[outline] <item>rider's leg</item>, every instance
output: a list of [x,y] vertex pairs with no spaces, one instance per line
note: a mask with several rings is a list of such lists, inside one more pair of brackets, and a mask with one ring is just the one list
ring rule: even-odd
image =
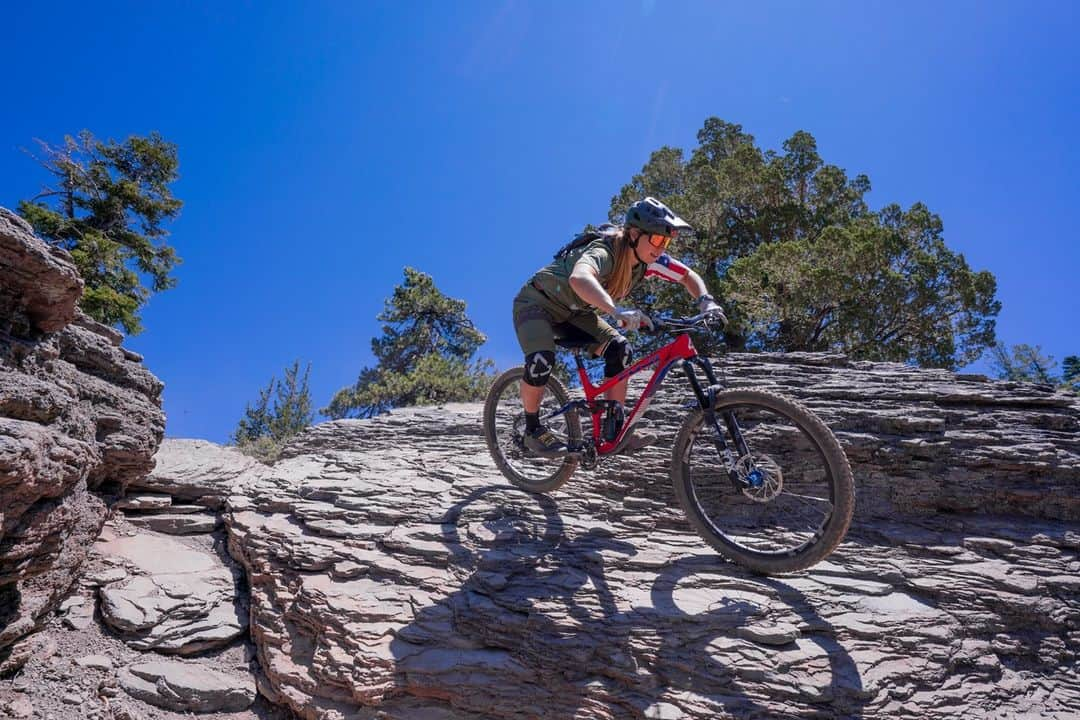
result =
[[519,385],[519,391],[525,413],[526,424],[524,442],[528,449],[541,456],[558,457],[567,451],[565,444],[541,424],[538,415],[543,396],[555,362],[553,319],[550,312],[539,304],[531,287],[527,286],[514,301],[514,322],[519,342],[525,355],[525,371],[523,380]]
[[513,319],[518,340],[525,357],[526,378],[520,385],[520,396],[526,412],[535,414],[540,406],[553,361],[555,348],[553,327],[554,319],[550,311],[540,304],[544,300],[533,287],[526,285],[514,300]]
[[[624,379],[624,380],[612,386],[609,390],[605,392],[605,399],[612,401],[617,401],[624,405],[625,405],[627,393],[628,381]],[[604,382],[608,382],[611,378],[605,377]]]
[[520,391],[522,402],[526,413],[538,413],[541,401],[545,390],[545,386],[532,386],[522,381]]
[[553,351],[544,350],[527,353],[525,357],[524,376],[520,386],[520,394],[526,414],[536,414],[539,410],[546,386],[554,366],[555,356]]
[[524,445],[531,451],[545,457],[557,457],[566,451],[566,444],[542,424],[539,417],[539,409],[554,362],[554,352],[540,351],[526,355],[524,377],[520,385],[520,392],[525,412],[525,428]]
[[[615,377],[632,364],[632,348],[624,337],[620,335],[610,341],[604,351],[606,380]],[[619,446],[615,448],[612,452],[630,452],[655,443],[658,438],[654,433],[641,429],[635,424],[624,436]],[[606,399],[620,402],[625,406],[627,391],[628,379],[624,379],[616,384],[605,393]]]
[[[602,350],[602,356],[605,361],[605,382],[616,376],[628,367],[631,363],[633,351],[626,338],[621,335],[617,335],[610,339]],[[627,390],[628,380],[624,379],[605,392],[605,397],[611,401],[617,401],[625,405]]]

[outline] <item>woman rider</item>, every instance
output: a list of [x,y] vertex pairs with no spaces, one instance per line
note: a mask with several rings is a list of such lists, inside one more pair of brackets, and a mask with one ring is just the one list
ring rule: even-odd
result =
[[[632,349],[626,339],[598,314],[611,315],[619,327],[632,332],[644,324],[652,329],[652,322],[643,311],[616,305],[644,278],[655,277],[682,284],[698,302],[701,311],[723,314],[698,274],[664,252],[680,230],[691,226],[656,199],[648,197],[631,205],[622,228],[612,227],[602,237],[560,255],[527,282],[514,300],[514,322],[517,336],[525,356],[525,374],[520,390],[526,418],[525,447],[541,456],[557,457],[566,450],[564,443],[539,422],[539,408],[555,359],[555,336],[566,334],[567,330],[594,338],[596,343],[588,348],[594,357],[605,358],[605,382],[631,365]],[[655,434],[644,432],[629,432],[615,452],[635,450],[655,442]],[[605,393],[607,399],[625,403],[628,382],[624,379]]]

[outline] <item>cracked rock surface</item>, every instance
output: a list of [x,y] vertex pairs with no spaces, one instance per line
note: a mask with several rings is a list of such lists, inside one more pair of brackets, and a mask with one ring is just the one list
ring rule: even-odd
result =
[[160,399],[162,383],[143,367],[140,356],[121,347],[122,334],[85,316],[77,307],[83,284],[66,252],[50,247],[31,233],[28,225],[12,212],[0,207],[0,667],[9,668],[17,664],[9,648],[21,638],[41,626],[49,612],[57,608],[79,576],[89,548],[105,523],[110,504],[125,485],[153,468],[153,456],[163,436],[164,422]]
[[[228,618],[215,620],[211,616],[213,605],[198,607],[190,597],[201,581],[233,566],[223,548],[225,542],[222,530],[210,535],[164,536],[132,525],[117,515],[106,523],[101,539],[91,547],[84,574],[59,610],[46,618],[42,629],[17,643],[13,652],[23,656],[16,672],[0,676],[0,717],[20,717],[59,720],[179,720],[192,717],[193,711],[206,720],[291,720],[292,714],[255,695],[254,649],[236,623],[247,617],[241,601]],[[191,576],[171,588],[185,605],[190,617],[159,613],[159,627],[132,632],[116,630],[105,621],[105,597],[114,589],[159,570],[177,577]],[[187,654],[163,647],[186,633],[192,636],[211,625],[233,625],[230,642],[207,642],[199,652]],[[151,633],[164,641],[153,648],[141,649]],[[147,618],[151,613],[138,612],[138,618]],[[150,602],[161,601],[161,596],[150,596]],[[231,593],[242,595],[242,585]]]
[[[223,498],[228,495],[238,479],[246,475],[259,474],[264,466],[260,462],[242,454],[234,447],[224,447],[205,440],[171,438],[163,443],[155,456],[156,464],[150,473],[133,481],[130,486],[138,497],[138,490],[147,489],[153,491],[147,498],[170,497],[173,505],[183,503],[215,509],[220,508]],[[152,509],[163,509],[159,506]]]
[[[674,499],[666,473],[680,397],[650,408],[648,416],[663,438],[660,445],[576,476],[552,496],[533,496],[509,487],[490,461],[481,436],[479,405],[401,410],[372,420],[325,422],[303,434],[272,469],[237,486],[226,507],[230,552],[243,563],[251,589],[251,632],[259,654],[263,692],[305,718],[470,718],[1075,717],[1080,711],[1080,603],[1076,425],[1080,410],[1075,401],[1046,390],[959,378],[946,388],[947,375],[819,357],[778,359],[756,356],[727,359],[730,385],[768,385],[797,396],[830,419],[852,457],[859,494],[855,523],[838,551],[808,572],[773,578],[755,576],[715,556],[691,531]],[[1016,451],[998,474],[980,437],[997,443],[996,456],[1007,455],[1006,436],[1039,452]],[[1059,494],[1035,500],[1018,491],[1021,482]],[[852,402],[854,379],[839,387],[843,374],[861,380],[865,395]],[[927,459],[926,443],[948,443]],[[856,407],[860,421],[844,419]]]
[[249,677],[241,677],[204,668],[197,668],[181,663],[165,661],[151,661],[129,665],[119,673],[119,683],[129,695],[154,705],[174,710],[200,713],[215,712],[234,712],[244,710],[252,704],[256,695],[255,681]]
[[103,585],[99,590],[101,616],[104,622],[122,637],[132,648],[170,654],[190,655],[226,645],[246,632],[246,610],[237,596],[238,571],[227,566],[211,552],[189,547],[169,537],[148,533],[119,536],[108,529],[97,542],[96,553],[121,561],[131,573]]

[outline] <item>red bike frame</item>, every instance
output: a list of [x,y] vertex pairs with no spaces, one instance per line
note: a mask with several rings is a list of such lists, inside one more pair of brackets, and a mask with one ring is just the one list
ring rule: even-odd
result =
[[[600,385],[594,385],[590,382],[580,353],[574,353],[579,376],[592,416],[593,439],[598,455],[604,455],[611,452],[623,439],[640,417],[651,401],[652,397],[673,365],[680,361],[691,359],[699,355],[688,334],[680,334],[672,342],[648,355]],[[609,442],[601,439],[602,415],[606,409],[603,405],[597,406],[594,401],[617,384],[646,369],[655,366],[655,372],[614,440]]]

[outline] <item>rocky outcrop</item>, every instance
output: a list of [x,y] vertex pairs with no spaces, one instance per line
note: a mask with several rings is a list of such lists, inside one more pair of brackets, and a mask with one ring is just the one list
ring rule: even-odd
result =
[[196,668],[177,662],[154,661],[132,665],[122,670],[119,677],[120,684],[129,695],[154,705],[174,710],[200,713],[219,712],[233,712],[245,709],[252,704],[256,695],[255,682],[249,678],[238,681],[236,676],[202,668]]
[[[247,629],[247,593],[242,571],[228,554],[219,515],[211,510],[234,485],[225,479],[248,474],[257,478],[262,466],[231,450],[203,442],[165,440],[156,456],[154,475],[161,478],[160,486],[128,493],[112,505],[113,513],[90,551],[82,578],[41,630],[13,647],[23,667],[10,682],[0,678],[0,716],[51,717],[59,720],[182,719],[196,713],[218,720],[294,720],[290,713],[257,696],[254,653]],[[172,535],[178,529],[166,522],[167,535],[153,529],[154,520],[205,516],[211,520],[200,529],[185,527],[182,536]],[[190,504],[195,496],[204,502],[200,505]],[[185,489],[200,486],[198,493]]]
[[[250,659],[254,653],[247,636],[248,609],[243,573],[225,551],[219,508],[239,477],[257,478],[266,467],[231,449],[203,441],[164,440],[156,455],[154,472],[129,486],[138,488],[114,504],[115,514],[92,549],[92,568],[81,584],[97,589],[90,598],[83,592],[65,601],[64,623],[82,632],[91,646],[105,644],[98,638],[103,634],[123,642],[124,650],[104,659],[94,655],[73,660],[79,667],[104,667],[109,689],[128,695],[130,702],[157,706],[156,717],[179,717],[179,713],[227,713],[233,719],[288,717],[288,712],[270,708],[265,700],[256,703],[256,680],[248,662],[238,662],[238,653]],[[93,624],[95,607],[103,628]],[[34,697],[38,705],[47,707],[43,698]]]
[[174,508],[180,502],[210,508],[219,509],[239,478],[260,473],[264,467],[261,463],[243,454],[234,447],[224,447],[208,441],[196,439],[170,439],[162,444],[155,457],[156,465],[151,473],[134,481],[130,488],[151,490],[159,496],[168,496]]
[[72,322],[76,314],[76,305],[82,293],[83,283],[69,257],[33,237],[32,229],[28,223],[10,210],[0,207],[0,282],[0,316],[3,320],[3,332],[16,335],[57,332]]
[[831,421],[852,458],[859,494],[855,525],[831,558],[802,574],[760,578],[718,558],[693,534],[675,503],[666,473],[683,390],[648,411],[665,441],[630,458],[616,458],[593,473],[581,472],[553,496],[533,496],[509,487],[486,456],[477,405],[397,411],[372,420],[327,422],[304,433],[270,471],[237,486],[226,511],[230,552],[245,565],[251,590],[251,631],[264,675],[261,691],[306,718],[521,718],[906,717],[917,718],[1065,716],[1080,709],[1080,581],[1080,535],[1077,531],[1080,404],[1049,389],[819,356],[730,356],[723,361],[730,386],[763,385],[797,396]]
[[99,592],[101,619],[134,649],[155,651],[168,654],[190,655],[225,646],[246,632],[247,612],[237,596],[238,574],[211,553],[189,547],[174,539],[151,534],[139,534],[120,537],[106,532],[95,546],[96,552],[124,563],[112,577],[104,578]]
[[149,472],[165,426],[160,400],[162,385],[142,364],[140,356],[121,347],[122,335],[82,314],[76,306],[83,285],[68,255],[35,238],[23,220],[0,208],[0,652],[34,628],[46,613],[56,608],[77,578],[88,551],[106,519],[109,504],[125,485]]
[[48,617],[42,630],[15,644],[13,653],[25,654],[24,663],[13,677],[0,677],[0,716],[51,718],[55,720],[182,720],[195,712],[214,720],[294,720],[290,714],[257,697],[252,665],[255,652],[246,636],[246,594],[235,565],[224,550],[223,531],[175,538],[131,525],[121,512],[114,512],[89,554],[84,574],[58,612]]

